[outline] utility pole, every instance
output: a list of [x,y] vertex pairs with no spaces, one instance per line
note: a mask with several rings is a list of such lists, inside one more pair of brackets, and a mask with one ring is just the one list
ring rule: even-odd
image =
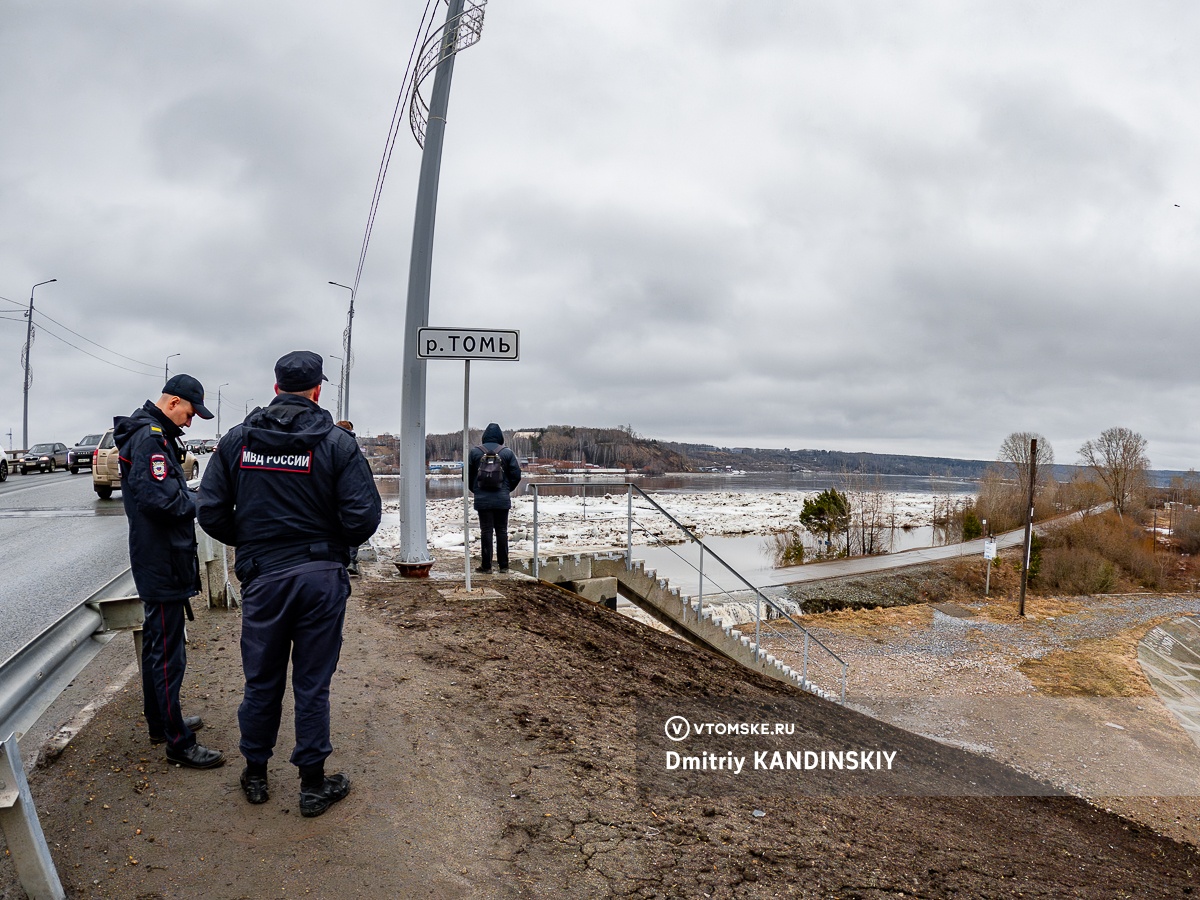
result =
[[427,576],[433,561],[428,550],[426,523],[425,457],[426,413],[426,361],[418,357],[418,330],[429,325],[429,306],[436,205],[447,110],[456,52],[478,40],[483,18],[482,3],[475,2],[464,18],[464,0],[449,0],[445,24],[423,47],[413,81],[412,109],[419,119],[425,105],[419,94],[420,82],[432,72],[434,80],[425,126],[412,241],[402,361],[399,505],[401,536],[397,565],[403,575],[416,577]]
[[354,304],[356,293],[355,288],[332,281],[328,281],[330,285],[341,287],[350,291],[350,298],[347,324],[343,336],[343,347],[344,353],[339,381],[338,396],[339,419],[349,420],[349,399],[350,375],[352,356],[351,344],[352,340],[352,329],[354,314]]
[[33,328],[34,292],[38,286],[56,282],[56,278],[33,285],[27,313],[27,339],[23,350],[24,378],[23,426],[23,449],[28,450],[29,446],[28,423],[29,393],[31,387],[32,379],[30,355],[34,332]]
[[1021,618],[1025,616],[1025,599],[1031,555],[1032,527],[1034,512],[1034,502],[1036,478],[1036,470],[1037,440],[1032,438],[1030,442],[1029,465],[1029,486],[1027,510],[1024,539],[1024,550],[1018,614]]
[[216,430],[217,439],[219,440],[222,434],[220,425],[221,409],[221,392],[223,387],[228,385],[230,383],[224,383],[218,387],[218,398],[216,420],[217,429]]

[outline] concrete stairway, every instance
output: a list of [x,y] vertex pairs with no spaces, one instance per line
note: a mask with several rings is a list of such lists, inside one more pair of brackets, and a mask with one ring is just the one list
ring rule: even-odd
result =
[[[828,700],[837,701],[839,696],[819,687],[797,670],[766,652],[755,655],[753,636],[715,620],[707,608],[701,612],[693,599],[682,595],[652,570],[647,571],[643,561],[634,560],[632,569],[626,570],[624,554],[609,552],[597,552],[555,556],[541,559],[538,578],[565,587],[595,602],[603,602],[619,594],[685,639],[729,658],[754,671],[793,685]],[[513,569],[532,576],[532,559],[514,559],[509,562]]]

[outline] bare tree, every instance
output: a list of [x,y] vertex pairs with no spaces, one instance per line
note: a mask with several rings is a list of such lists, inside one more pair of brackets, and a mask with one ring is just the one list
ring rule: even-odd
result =
[[1079,449],[1081,463],[1091,468],[1104,486],[1115,509],[1121,516],[1135,496],[1144,488],[1150,463],[1146,453],[1147,441],[1139,434],[1123,427],[1114,427],[1104,431],[1098,439],[1088,441]]
[[1018,490],[1017,495],[1023,504],[1029,493],[1030,447],[1032,440],[1037,439],[1036,461],[1036,475],[1039,489],[1048,484],[1052,476],[1052,468],[1054,464],[1054,454],[1052,446],[1048,440],[1040,434],[1032,432],[1012,432],[1002,443],[997,459],[1006,465],[1006,474],[1016,482]]

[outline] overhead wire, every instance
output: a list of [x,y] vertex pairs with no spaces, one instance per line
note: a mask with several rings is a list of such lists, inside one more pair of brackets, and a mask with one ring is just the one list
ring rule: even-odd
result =
[[137,364],[152,368],[157,368],[157,364],[144,362],[124,355],[108,348],[62,324],[46,314],[41,310],[35,308],[34,312],[59,327],[97,347],[101,348],[107,352],[126,360]]
[[427,0],[418,31],[412,47],[401,88],[395,105],[378,172],[353,283],[354,294],[357,294],[364,268],[374,224],[392,154],[400,129],[405,98],[410,92],[415,74],[415,62],[418,49],[424,45],[432,31],[436,16],[431,12],[437,0]]
[[[111,349],[81,334],[46,314],[42,310],[34,308],[34,313],[38,316],[45,319],[56,326],[112,355],[136,364],[157,370],[157,364],[148,363],[132,358]],[[69,346],[100,362],[122,370],[149,377],[152,373],[140,372],[103,358],[76,345],[50,330],[46,325],[42,323],[40,330]],[[16,318],[0,317],[0,320],[26,322],[27,314]],[[14,301],[6,297],[0,297],[4,301],[19,307],[24,307],[26,303]]]
[[103,363],[125,371],[147,377],[151,377],[154,373],[140,372],[102,358],[74,344],[57,334],[43,326],[39,330],[43,333],[53,337],[84,354]]

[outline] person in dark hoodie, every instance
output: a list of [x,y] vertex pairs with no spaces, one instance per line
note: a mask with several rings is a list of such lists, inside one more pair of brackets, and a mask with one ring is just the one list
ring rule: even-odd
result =
[[350,585],[346,570],[349,548],[366,542],[379,526],[382,505],[370,469],[353,436],[335,425],[330,414],[318,406],[324,376],[321,357],[310,351],[295,351],[281,357],[275,367],[275,399],[265,408],[258,408],[223,437],[207,467],[200,488],[198,516],[202,527],[214,538],[236,548],[235,570],[242,587],[242,658],[246,688],[239,710],[240,750],[247,763],[239,781],[250,804],[265,803],[269,797],[267,765],[277,739],[290,657],[295,708],[295,746],[290,758],[301,778],[300,811],[304,817],[316,817],[349,793],[350,781],[343,773],[325,776],[325,761],[331,753],[329,687],[338,662]]
[[465,476],[474,497],[473,505],[478,514],[481,537],[481,565],[476,571],[487,575],[492,570],[493,550],[493,533],[495,534],[496,558],[500,572],[507,572],[509,563],[508,542],[508,517],[511,506],[511,493],[521,481],[521,471],[517,458],[511,449],[504,447],[504,436],[499,424],[491,423],[483,432],[481,445],[470,450],[468,471]]
[[197,509],[183,469],[185,451],[179,439],[196,414],[208,420],[214,416],[203,404],[204,392],[200,381],[181,373],[168,380],[157,403],[148,401],[129,417],[115,417],[113,437],[119,452],[122,497],[129,529],[129,547],[132,575],[144,606],[142,678],[145,717],[152,743],[167,742],[166,759],[182,766],[201,769],[219,766],[224,762],[223,753],[198,744],[194,732],[203,726],[200,716],[182,716],[179,695],[186,667],[184,615],[192,616],[188,600],[201,589],[194,523]]

